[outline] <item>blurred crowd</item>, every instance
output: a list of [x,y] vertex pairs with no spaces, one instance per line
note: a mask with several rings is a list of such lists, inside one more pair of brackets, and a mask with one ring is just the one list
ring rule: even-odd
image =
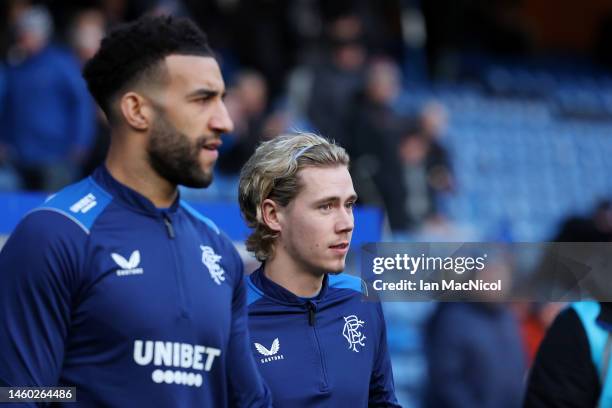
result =
[[[9,0],[2,3],[0,41],[0,191],[33,190],[54,191],[88,174],[103,161],[108,143],[108,131],[104,117],[87,92],[79,70],[94,53],[108,28],[146,13],[168,13],[190,17],[205,29],[220,61],[227,86],[226,104],[236,127],[231,134],[224,135],[216,170],[216,182],[206,191],[185,190],[184,195],[194,199],[236,200],[238,173],[259,142],[293,129],[316,131],[345,147],[351,156],[351,170],[360,204],[377,206],[385,212],[387,230],[397,236],[445,224],[444,197],[458,193],[453,156],[444,141],[449,125],[449,110],[438,100],[427,100],[411,110],[397,109],[396,101],[403,92],[410,92],[411,84],[432,74],[431,59],[440,58],[439,69],[444,70],[453,64],[424,43],[423,16],[416,1],[229,0],[207,1],[105,0],[73,3]],[[526,370],[548,325],[561,306],[546,304],[513,305],[449,302],[423,314],[423,347],[418,349],[425,358],[429,381],[423,385],[422,398],[427,406],[506,407],[519,406]],[[612,236],[611,205],[606,200],[590,215],[569,218],[558,231],[557,241],[610,241]],[[530,44],[521,30],[504,30],[504,23],[494,30],[498,35],[486,40],[525,52]],[[450,27],[438,27],[433,34],[452,36]],[[438,1],[422,2],[425,16]],[[403,337],[397,349],[405,350],[407,339]],[[508,22],[509,16],[496,14],[499,21]],[[393,331],[394,314],[390,311],[390,326]]]
[[392,104],[403,90],[404,75],[402,64],[408,48],[404,40],[401,17],[411,7],[409,2],[341,1],[337,2],[311,1],[224,1],[203,3],[184,1],[99,1],[81,5],[13,0],[6,3],[3,15],[6,29],[0,33],[0,43],[3,56],[0,75],[0,189],[53,191],[86,175],[103,160],[108,141],[105,119],[88,94],[80,75],[80,68],[95,52],[102,37],[113,25],[147,13],[169,13],[192,18],[203,26],[218,54],[227,83],[227,104],[235,124],[235,131],[224,137],[217,168],[220,187],[206,192],[186,191],[192,199],[234,199],[239,171],[259,142],[291,129],[316,131],[344,146],[353,158],[353,172],[361,203],[384,208],[390,230],[400,232],[419,227],[425,220],[437,218],[437,195],[453,192],[452,161],[439,140],[445,133],[446,113],[442,104],[430,103],[418,112],[399,114]]

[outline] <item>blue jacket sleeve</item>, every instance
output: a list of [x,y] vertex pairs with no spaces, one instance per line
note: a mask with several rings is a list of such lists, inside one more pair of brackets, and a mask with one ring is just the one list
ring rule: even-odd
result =
[[231,396],[231,406],[242,407],[272,407],[272,401],[271,394],[255,364],[249,345],[248,318],[246,300],[246,290],[243,275],[243,263],[233,245],[231,253],[233,254],[235,266],[233,276],[234,294],[232,308],[232,327],[227,355],[228,380]]
[[386,326],[383,311],[380,303],[376,303],[376,309],[380,324],[379,328],[380,332],[377,353],[372,374],[370,379],[368,407],[400,407],[396,398],[392,369],[387,343]]
[[58,383],[64,355],[64,345],[70,322],[72,295],[75,291],[80,260],[79,243],[86,240],[85,232],[61,214],[48,211],[35,211],[27,216],[17,227],[0,253],[0,382],[8,386],[53,386]]

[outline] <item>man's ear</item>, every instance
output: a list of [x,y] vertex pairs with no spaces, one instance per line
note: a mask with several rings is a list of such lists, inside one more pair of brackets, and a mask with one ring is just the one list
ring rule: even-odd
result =
[[276,232],[281,232],[282,228],[282,224],[283,216],[281,207],[274,201],[270,199],[265,199],[261,205],[262,219],[269,229]]
[[151,125],[153,118],[153,111],[147,100],[141,95],[135,92],[128,92],[123,94],[120,100],[120,110],[127,124],[136,130],[143,131],[147,130]]

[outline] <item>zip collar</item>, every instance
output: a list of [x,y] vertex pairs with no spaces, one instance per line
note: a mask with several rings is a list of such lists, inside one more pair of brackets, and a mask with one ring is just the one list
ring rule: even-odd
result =
[[318,304],[324,300],[328,289],[328,283],[329,279],[327,274],[325,274],[319,294],[312,298],[303,298],[296,295],[266,277],[264,273],[264,263],[259,268],[248,277],[248,282],[260,293],[267,298],[277,303],[287,305],[300,306],[305,307],[309,304]]
[[150,200],[134,190],[122,184],[118,181],[110,174],[105,165],[101,165],[95,170],[91,176],[92,180],[115,198],[121,204],[137,212],[154,217],[162,217],[164,213],[174,214],[179,207],[180,197],[180,191],[170,208],[161,209],[157,208]]

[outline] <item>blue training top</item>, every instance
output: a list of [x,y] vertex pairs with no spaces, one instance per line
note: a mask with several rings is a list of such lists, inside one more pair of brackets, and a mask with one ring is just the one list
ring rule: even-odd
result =
[[255,367],[248,343],[246,302],[242,263],[230,240],[210,221],[178,199],[169,209],[159,210],[146,198],[116,181],[104,167],[99,167],[92,176],[61,191],[26,216],[17,227],[0,253],[0,386],[77,386],[77,406],[196,406],[201,407],[270,406],[270,395]]
[[272,392],[275,407],[397,407],[391,365],[387,347],[385,323],[380,303],[362,300],[360,279],[345,274],[325,276],[321,292],[314,298],[302,299],[265,277],[261,267],[247,278],[251,348],[259,369]]

